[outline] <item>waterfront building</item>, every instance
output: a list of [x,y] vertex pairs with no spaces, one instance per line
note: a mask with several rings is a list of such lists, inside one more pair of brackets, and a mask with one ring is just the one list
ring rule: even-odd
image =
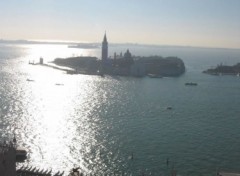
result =
[[116,67],[129,68],[134,62],[134,60],[131,53],[130,52],[128,48],[127,51],[123,54],[125,55],[119,54],[121,55],[117,55],[115,52],[114,55],[113,66]]
[[127,50],[124,54],[124,58],[129,59],[133,58],[132,57],[132,56],[130,52],[128,48]]
[[41,56],[40,61],[40,62],[38,63],[43,64],[43,58]]
[[131,65],[131,68],[130,73],[132,76],[139,77],[144,77],[146,74],[146,66],[144,62],[139,59],[135,59],[134,63]]
[[124,55],[125,62],[126,62],[128,66],[131,66],[134,62],[132,55],[129,50],[128,48]]

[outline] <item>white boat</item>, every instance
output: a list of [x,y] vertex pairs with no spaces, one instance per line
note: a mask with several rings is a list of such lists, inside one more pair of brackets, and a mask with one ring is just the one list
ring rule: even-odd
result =
[[153,78],[164,78],[160,75],[156,74],[148,74],[148,77]]

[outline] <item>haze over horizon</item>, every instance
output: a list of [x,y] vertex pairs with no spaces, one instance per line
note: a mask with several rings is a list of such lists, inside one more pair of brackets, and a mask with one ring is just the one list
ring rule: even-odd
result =
[[235,48],[240,48],[240,0],[203,0],[199,1],[195,0],[152,0],[148,1],[144,0],[133,0],[129,1],[107,0],[102,1],[92,0],[88,1],[80,0],[43,0],[39,1],[35,0],[11,0],[0,2],[0,38],[14,40],[18,39],[35,40],[60,40],[86,42],[101,42],[104,32],[107,31],[108,38],[111,43],[135,43],[146,44],[169,45],[192,46],[212,47]]

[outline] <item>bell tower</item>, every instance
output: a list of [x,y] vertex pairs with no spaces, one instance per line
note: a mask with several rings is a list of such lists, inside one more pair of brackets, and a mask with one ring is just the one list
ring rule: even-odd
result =
[[106,31],[105,33],[102,44],[102,61],[105,62],[107,60],[108,56],[108,44],[106,35]]

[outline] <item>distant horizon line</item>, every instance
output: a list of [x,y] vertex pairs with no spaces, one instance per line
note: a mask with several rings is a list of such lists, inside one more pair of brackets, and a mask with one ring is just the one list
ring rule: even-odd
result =
[[[68,45],[87,44],[97,44],[101,45],[102,42],[96,42],[82,41],[78,41],[60,40],[47,40],[23,39],[0,39],[0,45],[1,43],[10,44],[51,44]],[[157,47],[174,47],[187,48],[214,49],[225,49],[236,50],[240,50],[240,46],[239,48],[231,47],[222,47],[204,46],[199,46],[183,45],[165,44],[152,44],[142,43],[130,42],[118,43],[110,42],[109,45],[129,45],[138,46]]]

